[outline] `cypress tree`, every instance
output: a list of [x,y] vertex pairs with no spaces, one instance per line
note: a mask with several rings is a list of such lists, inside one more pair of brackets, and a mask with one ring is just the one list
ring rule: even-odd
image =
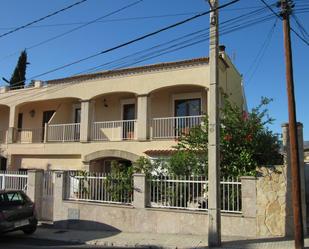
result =
[[29,64],[27,61],[27,54],[26,50],[23,50],[20,55],[16,66],[14,71],[9,82],[10,82],[10,86],[13,90],[14,89],[24,88],[25,84],[26,69],[28,64]]

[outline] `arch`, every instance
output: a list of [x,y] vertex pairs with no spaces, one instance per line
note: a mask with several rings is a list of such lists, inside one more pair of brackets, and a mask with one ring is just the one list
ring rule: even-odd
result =
[[100,93],[96,95],[91,97],[90,99],[92,100],[101,98],[106,97],[112,96],[115,95],[134,95],[134,97],[137,96],[137,93],[128,91],[114,91],[110,92]]
[[50,102],[56,103],[60,103],[64,101],[64,102],[77,101],[81,101],[81,99],[76,97],[66,97],[62,98],[58,98],[42,99],[27,101],[21,102],[16,105],[15,106],[15,107],[20,108],[29,104],[30,104],[39,103],[37,104],[44,103],[52,103]]
[[86,155],[85,154],[83,162],[85,163],[89,163],[90,161],[98,159],[107,157],[111,157],[120,158],[128,160],[132,162],[135,162],[139,157],[139,156],[133,153],[125,151],[119,150],[100,150]]
[[157,88],[152,89],[150,92],[148,92],[149,95],[157,92],[162,91],[169,89],[185,88],[189,88],[191,87],[197,89],[199,88],[202,89],[208,90],[208,87],[202,84],[173,84],[171,85],[165,86]]

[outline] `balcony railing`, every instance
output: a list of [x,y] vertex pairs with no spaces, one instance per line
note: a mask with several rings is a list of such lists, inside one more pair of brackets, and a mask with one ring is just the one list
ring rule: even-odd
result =
[[202,114],[197,116],[190,116],[174,117],[154,118],[152,121],[152,133],[151,137],[154,139],[161,139],[176,138],[182,135],[182,134],[186,134],[189,133],[190,129],[197,126],[201,124],[203,118]]
[[5,144],[7,141],[7,130],[0,130],[0,144]]
[[16,138],[15,138],[17,143],[42,143],[44,138],[43,133],[43,128],[24,128],[20,129],[17,129],[16,132]]
[[136,139],[136,130],[137,126],[136,125],[137,121],[135,120],[122,120],[118,121],[113,121],[95,122],[92,124],[91,131],[91,140],[94,141],[115,141],[128,140],[132,140]]
[[80,141],[80,123],[71,123],[69,124],[51,124],[47,125],[46,143],[47,142],[75,142]]

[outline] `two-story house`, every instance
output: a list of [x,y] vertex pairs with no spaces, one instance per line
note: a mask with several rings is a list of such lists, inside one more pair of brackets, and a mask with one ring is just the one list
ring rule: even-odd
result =
[[[134,67],[130,68],[94,73],[47,81],[35,81],[32,87],[16,90],[10,90],[6,87],[2,87],[0,91],[0,139],[1,167],[13,170],[34,168],[49,169],[107,171],[110,166],[111,160],[118,160],[129,164],[140,156],[146,156],[157,157],[171,149],[180,133],[186,131],[201,122],[203,114],[207,113],[208,109],[209,69],[208,58],[199,58],[189,60]],[[245,100],[241,82],[241,76],[221,47],[219,66],[220,89],[230,96],[230,100],[241,106],[245,106]]]

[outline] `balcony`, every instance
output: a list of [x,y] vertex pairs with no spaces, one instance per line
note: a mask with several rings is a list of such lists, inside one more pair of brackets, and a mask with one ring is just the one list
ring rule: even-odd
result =
[[[81,141],[81,127],[80,123],[69,123],[65,124],[46,124],[44,128],[31,128],[15,129],[14,142],[23,144],[32,143],[54,143],[77,142]],[[204,116],[200,115],[194,116],[172,117],[153,118],[148,128],[150,131],[150,140],[173,140],[178,138],[184,134],[188,134],[191,129],[200,125],[203,121]],[[124,141],[128,141],[137,140],[137,119],[132,120],[102,121],[92,123],[90,129],[89,140],[93,142]],[[7,137],[7,131],[0,131],[0,143],[6,143]]]
[[136,133],[137,125],[137,120],[120,120],[118,121],[113,121],[95,122],[92,124],[91,131],[91,135],[90,137],[91,141],[113,141],[132,140],[136,140],[137,138]]
[[46,130],[45,138],[46,142],[79,142],[80,140],[80,123],[70,123],[68,124],[50,124],[46,125]]
[[199,115],[195,116],[172,117],[156,118],[152,119],[152,127],[151,138],[154,139],[174,139],[179,137],[184,134],[188,134],[191,128],[193,128],[201,124],[203,117],[202,115]]

